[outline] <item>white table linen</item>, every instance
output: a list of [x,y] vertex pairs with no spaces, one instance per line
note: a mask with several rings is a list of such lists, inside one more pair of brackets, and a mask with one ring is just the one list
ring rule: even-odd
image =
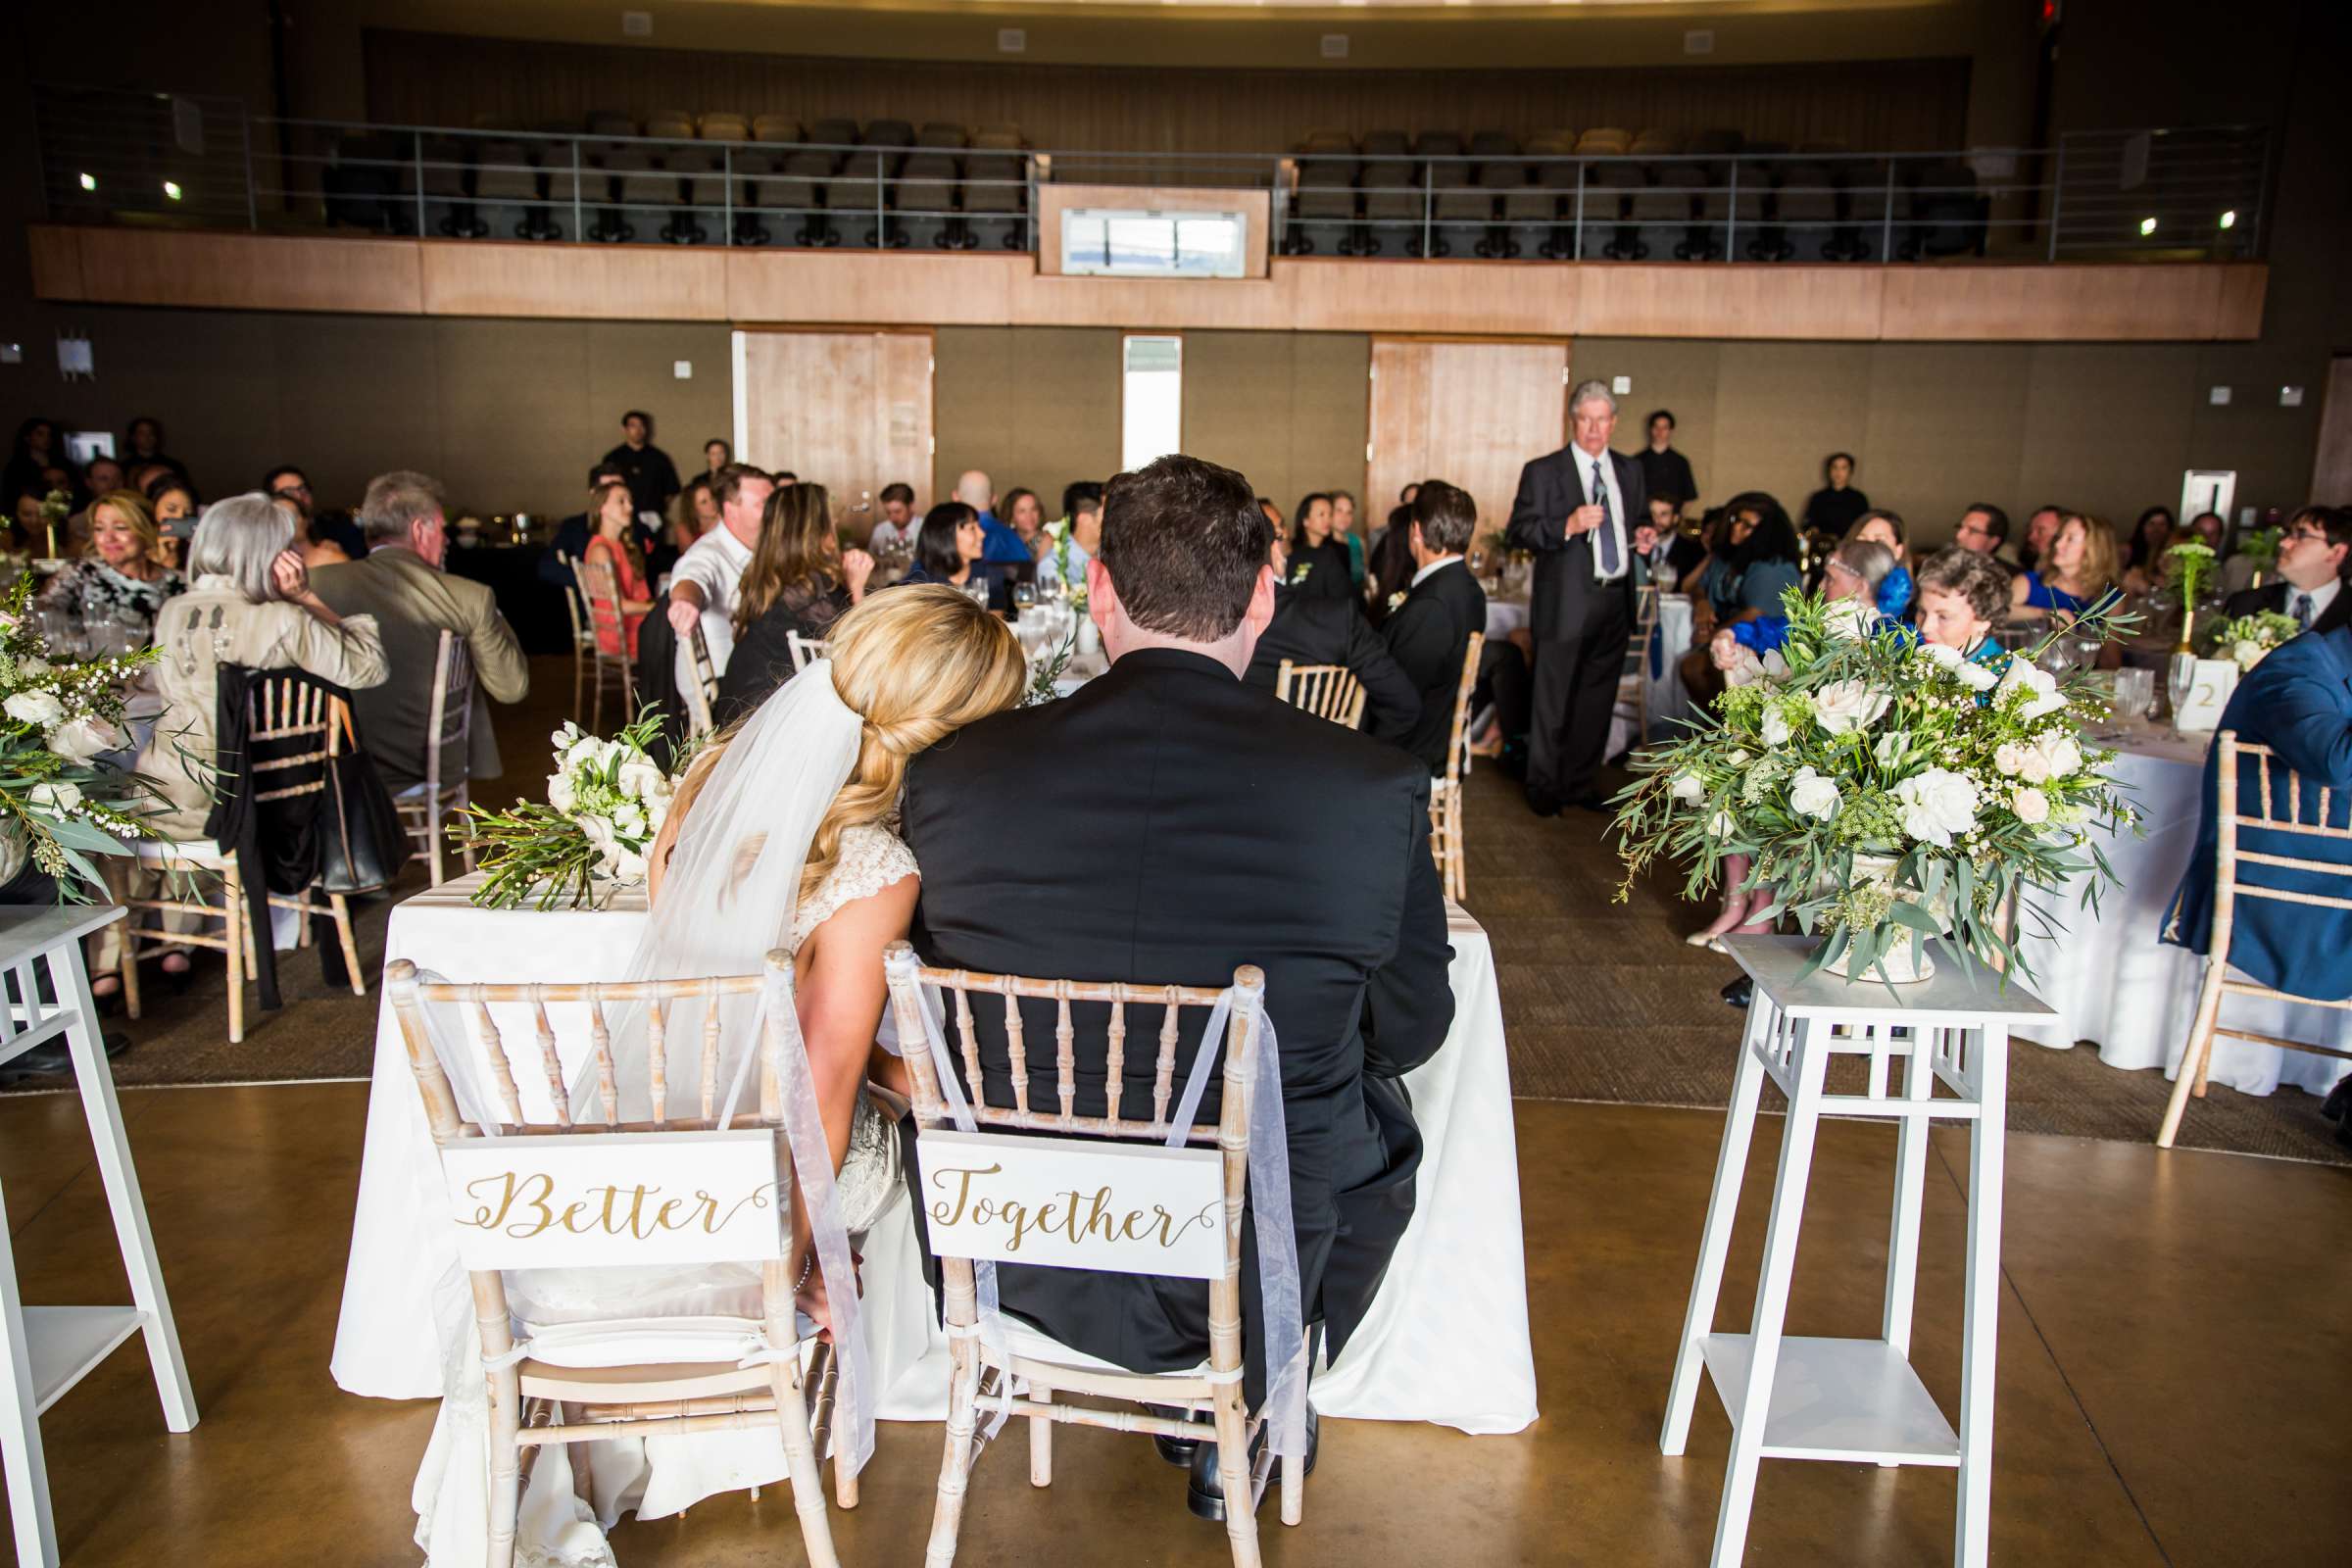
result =
[[[2021,953],[2034,973],[2033,987],[2058,1016],[2047,1025],[2016,1028],[2018,1037],[2055,1048],[2093,1041],[2104,1063],[2123,1068],[2160,1067],[2176,1076],[2192,1027],[2205,959],[2183,948],[2159,941],[2164,916],[2190,859],[2199,826],[2202,772],[2209,737],[2175,740],[2168,731],[2139,724],[2121,743],[2113,772],[2137,803],[2146,836],[2106,835],[2101,845],[2122,886],[2103,890],[2099,915],[2082,907],[2077,890],[2031,900],[2064,928],[2056,939],[2035,938],[2031,914],[2021,924]],[[2341,1060],[2217,1036],[2209,1070],[2210,1079],[2248,1094],[2267,1095],[2285,1083],[2322,1095],[2350,1068]],[[2352,1050],[2352,1011],[2225,996],[2221,1022],[2260,1033]]]
[[[1448,906],[1456,1020],[1437,1057],[1405,1080],[1425,1143],[1415,1213],[1371,1312],[1340,1358],[1312,1386],[1317,1409],[1335,1418],[1435,1421],[1473,1433],[1515,1433],[1537,1417],[1508,1071],[1490,942],[1466,912]],[[331,1373],[345,1392],[387,1398],[438,1397],[443,1392],[443,1347],[470,1330],[432,1143],[394,1016],[382,1005],[354,1230]],[[455,979],[516,982],[615,974],[633,949],[645,911],[641,894],[603,911],[488,911],[465,903],[479,873],[407,900],[393,911],[385,952]],[[897,1203],[867,1238],[862,1262],[864,1332],[884,1420],[944,1420],[948,1363],[905,1203]],[[766,1430],[594,1446],[595,1511],[605,1525],[628,1507],[657,1518],[715,1494],[783,1479],[781,1443]],[[465,1562],[482,1531],[479,1423],[445,1408],[416,1486],[419,1540],[436,1561]],[[569,1473],[554,1449],[541,1457],[524,1510],[544,1562],[602,1563],[600,1531],[568,1502]],[[583,1009],[550,1008],[567,1080],[588,1052]],[[527,1115],[550,1113],[543,1074],[517,1066],[515,1078]],[[532,1038],[525,1011],[499,1022],[510,1044]]]
[[[1691,605],[1688,595],[1660,595],[1657,625],[1646,649],[1635,651],[1641,655],[1642,701],[1647,716],[1647,731],[1652,741],[1675,736],[1674,722],[1687,716],[1690,700],[1679,674],[1679,662],[1690,646],[1692,630]],[[1501,640],[1528,623],[1530,601],[1525,597],[1488,596],[1486,633],[1489,642]],[[1607,757],[1620,755],[1637,735],[1641,715],[1625,703],[1613,710]]]

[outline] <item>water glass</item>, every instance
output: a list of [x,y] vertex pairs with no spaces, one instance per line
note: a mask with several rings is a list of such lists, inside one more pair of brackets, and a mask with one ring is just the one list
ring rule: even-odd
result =
[[2179,738],[2178,713],[2194,689],[2195,657],[2188,653],[2176,653],[2172,658],[2168,673],[2168,691],[2175,722],[2174,733]]
[[2154,671],[2143,667],[2126,667],[2115,670],[2114,714],[2119,721],[2143,721],[2152,711],[2154,705]]
[[1012,602],[1017,612],[1025,611],[1038,605],[1038,593],[1035,583],[1019,582],[1012,586]]

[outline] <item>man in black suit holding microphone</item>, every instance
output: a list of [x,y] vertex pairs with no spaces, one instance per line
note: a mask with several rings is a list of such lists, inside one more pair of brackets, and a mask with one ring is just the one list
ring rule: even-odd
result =
[[1536,646],[1526,794],[1539,815],[1555,815],[1565,804],[1607,810],[1593,783],[1605,755],[1610,721],[1633,622],[1633,528],[1647,515],[1643,475],[1639,464],[1608,450],[1617,416],[1616,401],[1603,381],[1588,380],[1576,386],[1570,401],[1571,445],[1524,466],[1506,529],[1508,546],[1536,554],[1530,630]]

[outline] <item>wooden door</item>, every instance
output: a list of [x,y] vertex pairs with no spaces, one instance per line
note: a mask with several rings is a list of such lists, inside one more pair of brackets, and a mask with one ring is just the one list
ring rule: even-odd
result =
[[862,539],[881,515],[874,498],[888,483],[906,482],[916,490],[916,515],[930,503],[933,436],[933,340],[929,331],[740,331],[735,334],[736,452],[747,462],[828,487],[837,523]]
[[1440,477],[1469,492],[1478,505],[1480,534],[1501,529],[1507,520],[1521,468],[1528,461],[1560,448],[1565,440],[1568,348],[1566,343],[1497,343],[1375,339],[1371,353],[1372,375],[1367,488],[1377,517],[1393,505],[1404,484]]

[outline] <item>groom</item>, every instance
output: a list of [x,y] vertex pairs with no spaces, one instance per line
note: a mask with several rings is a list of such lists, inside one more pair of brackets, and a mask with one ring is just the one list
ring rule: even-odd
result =
[[[1107,484],[1100,552],[1088,565],[1089,608],[1112,665],[1069,699],[986,717],[915,759],[907,773],[903,828],[924,877],[911,939],[927,963],[989,971],[1222,988],[1240,964],[1259,964],[1278,1041],[1303,1306],[1334,1360],[1367,1311],[1411,1213],[1420,1141],[1397,1077],[1433,1056],[1452,1021],[1446,914],[1428,841],[1429,773],[1412,756],[1279,702],[1240,679],[1275,608],[1269,524],[1243,475],[1197,459],[1172,455]],[[1205,1282],[1007,1266],[999,1269],[1003,1306],[1066,1345],[1138,1371],[1182,1370],[1207,1354]],[[1078,1113],[1103,1114],[1102,1006],[1079,1011]],[[1262,1400],[1266,1378],[1253,1242],[1243,1242],[1248,1397]],[[978,1022],[986,1099],[1010,1105],[1008,1056],[993,1007]],[[1192,1454],[1194,1511],[1221,1518],[1212,1445]],[[1013,834],[975,824],[976,805],[1019,799],[1027,827]],[[1124,1102],[1151,1102],[1154,1052],[1126,1055]],[[1054,1103],[1053,1053],[1030,1054],[1031,1102]],[[1029,1004],[1028,1038],[1052,1039],[1053,1004]],[[1154,1039],[1157,1013],[1130,1007],[1129,1041]],[[1198,1041],[1191,1018],[1176,1062],[1181,1083]],[[1214,1079],[1200,1118],[1216,1114]]]

